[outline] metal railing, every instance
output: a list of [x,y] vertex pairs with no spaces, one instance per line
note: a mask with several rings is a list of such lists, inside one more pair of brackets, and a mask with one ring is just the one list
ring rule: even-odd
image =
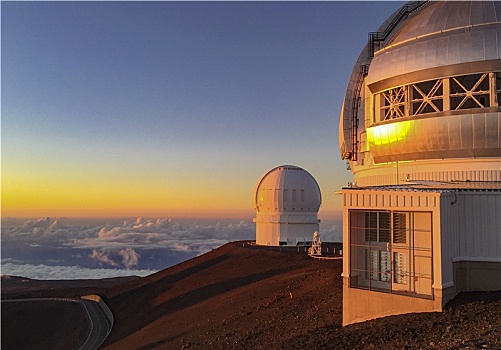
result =
[[392,31],[403,18],[408,16],[411,13],[419,8],[423,5],[429,1],[415,1],[405,4],[400,10],[393,18],[391,22],[388,24],[383,32],[370,32],[368,39],[368,58],[373,58],[375,51],[375,42],[383,42]]

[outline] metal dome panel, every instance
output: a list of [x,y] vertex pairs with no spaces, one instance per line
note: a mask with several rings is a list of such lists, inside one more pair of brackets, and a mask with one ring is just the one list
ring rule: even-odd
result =
[[459,28],[464,28],[499,22],[501,21],[501,2],[497,1],[460,1],[454,2],[454,7],[444,1],[438,1],[432,3],[421,11],[418,16],[412,16],[400,30],[392,37],[387,46],[395,45],[413,39],[427,35],[438,34]]
[[494,157],[499,156],[501,129],[501,113],[464,114],[402,121],[396,123],[389,123],[367,128],[367,142],[376,163],[410,160],[450,158],[460,157]]
[[310,173],[299,167],[287,165],[283,165],[275,168],[264,174],[257,183],[254,192],[254,204],[257,212],[281,213],[283,212],[306,213],[318,212],[321,202],[321,196],[319,187],[316,181]]
[[[501,2],[490,1],[486,2],[470,1],[472,2],[455,2],[453,7],[447,2],[436,2],[432,3],[406,22],[381,50],[377,51],[372,61],[367,79],[367,83],[373,92],[401,84],[450,75],[474,73],[480,71],[499,69],[499,60],[501,56]],[[430,70],[435,68],[441,68],[432,72],[423,73],[424,70]],[[399,76],[404,76],[402,80],[394,79]],[[480,62],[476,65],[471,65],[472,62]],[[450,69],[443,69],[446,65]]]

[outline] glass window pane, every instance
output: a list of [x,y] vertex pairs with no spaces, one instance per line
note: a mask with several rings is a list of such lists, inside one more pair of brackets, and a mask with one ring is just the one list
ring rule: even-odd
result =
[[393,213],[393,243],[396,243],[405,244],[407,240],[407,234],[406,230],[407,224],[407,214],[405,213]]

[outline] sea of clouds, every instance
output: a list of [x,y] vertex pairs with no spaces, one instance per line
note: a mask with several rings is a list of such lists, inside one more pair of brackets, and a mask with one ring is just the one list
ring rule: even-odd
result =
[[[255,238],[255,225],[252,220],[211,222],[207,221],[138,218],[133,220],[115,221],[79,221],[68,219],[52,219],[47,217],[36,220],[23,221],[2,219],[1,274],[40,279],[88,279],[127,276],[145,276],[212,250],[230,241],[243,240],[251,240]],[[341,236],[340,223],[321,228],[322,239],[340,241]]]

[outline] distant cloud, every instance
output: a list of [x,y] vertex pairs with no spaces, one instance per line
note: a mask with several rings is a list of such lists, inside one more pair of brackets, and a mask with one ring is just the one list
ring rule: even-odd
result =
[[338,223],[340,224],[334,224],[330,226],[324,227],[322,228],[320,232],[321,240],[327,242],[342,242],[342,223]]
[[89,258],[93,259],[97,261],[101,264],[105,264],[113,266],[118,266],[118,264],[116,263],[108,257],[108,252],[104,251],[97,251],[95,248],[89,256]]
[[38,221],[28,221],[24,223],[21,227],[22,232],[33,232],[34,230],[38,231],[40,229],[44,229],[50,226],[51,222],[50,217],[45,217],[47,218],[43,218],[36,220]]
[[[1,264],[2,268],[4,267],[4,263],[21,264],[23,263],[23,261],[15,259],[10,258],[6,258],[1,260]],[[2,274],[4,274],[3,272]]]
[[42,218],[35,221],[28,221],[18,226],[2,229],[2,237],[7,240],[18,241],[26,241],[32,245],[56,244],[69,247],[99,249],[117,249],[136,248],[145,249],[162,248],[188,252],[201,253],[217,247],[230,241],[244,239],[253,239],[255,232],[254,224],[250,220],[237,223],[217,223],[203,224],[192,221],[181,221],[175,222],[170,219],[149,219],[139,218],[133,221],[125,221],[121,224],[109,225],[70,225],[57,220],[52,220],[48,218]]
[[115,227],[107,231],[107,229],[103,227],[99,232],[98,234],[98,238],[107,238],[116,236],[121,234],[122,228],[120,227]]
[[127,268],[130,268],[135,266],[138,264],[140,255],[133,249],[131,248],[127,248],[120,251],[119,254],[123,259],[122,261],[123,265]]
[[[141,257],[144,257],[144,267],[160,266],[161,261],[175,263],[205,253],[230,241],[254,238],[255,228],[253,221],[200,223],[195,221],[175,221],[171,219],[151,219],[139,218],[116,223],[97,224],[85,223],[72,224],[71,220],[55,220],[47,217],[23,223],[2,227],[2,244],[12,246],[10,257],[21,257],[24,262],[48,264],[50,260],[61,259],[67,264],[75,263],[90,267],[96,266],[118,268],[130,271],[142,264]],[[38,253],[31,258],[29,252],[19,253],[16,249],[37,249]],[[158,259],[158,254],[163,255]],[[27,274],[20,274],[27,277]]]
[[71,241],[64,244],[75,248],[112,249],[124,249],[128,248],[143,249],[154,249],[161,248],[183,252],[200,254],[211,250],[233,240],[246,239],[252,239],[255,230],[252,222],[227,223],[201,224],[194,222],[173,222],[169,219],[150,220],[139,218],[137,220],[112,227],[102,227],[96,235]]
[[138,269],[109,269],[103,268],[95,269],[85,268],[78,266],[50,266],[42,264],[37,265],[29,264],[16,264],[9,262],[4,263],[2,258],[2,275],[22,276],[27,278],[47,280],[92,279],[97,279],[118,277],[127,276],[146,276],[157,272],[156,270]]
[[171,249],[175,251],[184,252],[188,252],[190,251],[190,247],[188,245],[180,243],[175,243],[175,242],[171,245]]

